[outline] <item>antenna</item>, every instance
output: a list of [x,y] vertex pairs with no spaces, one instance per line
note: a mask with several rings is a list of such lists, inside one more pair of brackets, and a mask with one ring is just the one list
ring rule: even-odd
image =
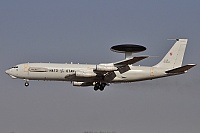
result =
[[141,52],[146,50],[146,47],[140,45],[130,44],[122,44],[120,45],[116,45],[111,47],[110,50],[114,52],[120,53],[124,53],[125,55],[125,59],[132,58],[132,54],[135,53]]

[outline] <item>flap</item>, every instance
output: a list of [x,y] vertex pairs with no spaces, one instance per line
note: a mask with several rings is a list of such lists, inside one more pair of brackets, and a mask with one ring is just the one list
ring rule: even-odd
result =
[[173,69],[166,71],[166,73],[183,73],[195,66],[197,65],[195,64],[189,64],[187,65]]
[[127,59],[114,63],[115,64],[113,65],[118,67],[119,65],[119,67],[122,66],[133,64],[142,60],[149,57],[150,56],[135,56],[137,57],[133,57],[129,59]]

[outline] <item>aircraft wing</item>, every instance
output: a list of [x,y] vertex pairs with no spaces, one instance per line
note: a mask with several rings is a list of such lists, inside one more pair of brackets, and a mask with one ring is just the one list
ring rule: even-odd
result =
[[107,72],[111,72],[116,71],[122,68],[128,67],[128,65],[133,64],[142,60],[150,56],[136,56],[138,57],[134,57],[127,59],[117,62],[108,64],[103,64],[95,65],[97,66],[93,69],[95,73],[101,73],[105,74]]
[[130,70],[130,67],[127,65],[130,65],[140,61],[144,59],[150,57],[148,56],[137,56],[135,57],[130,58],[114,63],[113,64],[114,66],[118,68],[118,70],[120,73],[124,73]]
[[125,66],[128,65],[133,64],[142,60],[149,57],[150,56],[138,56],[134,57],[127,59],[114,63],[114,66],[119,67]]
[[195,64],[190,64],[183,66],[173,69],[167,71],[165,72],[170,74],[171,72],[172,74],[175,73],[183,73],[195,66],[197,65]]
[[64,77],[67,78],[74,78],[74,76],[79,77],[85,77],[89,78],[93,77],[94,78],[98,78],[102,79],[103,76],[106,80],[110,80],[112,79],[116,76],[114,72],[115,71],[120,71],[118,72],[123,73],[130,70],[130,67],[127,65],[133,64],[150,56],[139,56],[137,57],[131,57],[133,58],[123,60],[115,63],[103,64],[96,65],[93,69],[88,70],[84,69],[83,70],[70,73]]

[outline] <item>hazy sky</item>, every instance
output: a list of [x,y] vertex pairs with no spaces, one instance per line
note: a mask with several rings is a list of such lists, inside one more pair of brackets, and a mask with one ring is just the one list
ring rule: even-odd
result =
[[111,52],[109,48],[113,45],[123,43],[131,43],[142,44],[148,48],[145,52],[139,53],[142,55],[151,55],[160,57],[147,59],[137,64],[144,65],[153,65],[159,62],[175,41],[166,41],[170,38],[187,38],[189,39],[183,64],[193,63],[200,64],[199,56],[200,40],[200,1],[194,0],[161,0],[157,2],[149,0],[103,0],[28,0],[0,0],[0,94],[0,133],[82,133],[85,131],[98,131],[122,133],[196,133],[200,131],[200,68],[197,66],[186,74],[172,77],[141,82],[124,84],[113,84],[105,88],[103,92],[97,92],[93,91],[93,87],[74,87],[68,82],[53,82],[31,81],[30,86],[26,88],[23,80],[14,80],[4,73],[6,69],[17,64],[29,62],[52,62],[63,63],[67,62],[82,63],[94,63],[115,62],[123,59],[124,55]]

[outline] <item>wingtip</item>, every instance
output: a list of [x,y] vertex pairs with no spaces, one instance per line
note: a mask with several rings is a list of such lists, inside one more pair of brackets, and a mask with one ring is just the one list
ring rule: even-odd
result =
[[197,64],[187,64],[190,66],[197,66]]

